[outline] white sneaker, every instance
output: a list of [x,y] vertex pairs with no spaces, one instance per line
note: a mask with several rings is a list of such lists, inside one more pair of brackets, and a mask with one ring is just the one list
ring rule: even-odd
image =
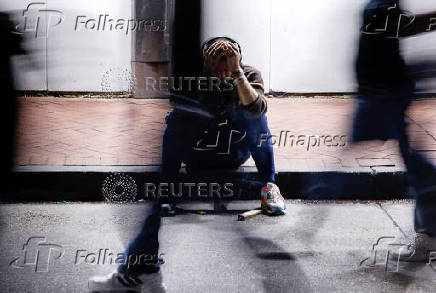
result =
[[261,191],[261,207],[263,211],[267,214],[272,215],[282,215],[286,214],[286,207],[284,199],[280,193],[279,187],[276,184],[269,182],[266,187],[263,187]]
[[135,277],[129,276],[125,274],[114,272],[107,276],[101,277],[94,277],[88,280],[88,288],[90,292],[97,293],[104,293],[108,292],[113,293],[131,293],[135,292],[142,293],[148,292],[153,293],[165,293],[166,291],[165,287],[162,281],[162,276],[160,272],[149,274],[145,274]]
[[390,254],[392,259],[401,261],[410,262],[427,262],[430,254],[436,251],[436,237],[431,237],[426,234],[416,233],[412,240],[404,240],[404,237],[398,237],[392,241],[389,245],[392,249],[390,249]]

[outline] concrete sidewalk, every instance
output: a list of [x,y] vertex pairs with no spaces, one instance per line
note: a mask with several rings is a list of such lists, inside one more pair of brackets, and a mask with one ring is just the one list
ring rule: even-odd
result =
[[[400,229],[408,235],[413,231],[412,224],[413,204],[409,202],[344,202],[340,204],[332,202],[319,203],[296,201],[287,201],[288,215],[281,217],[258,216],[245,222],[237,222],[237,211],[259,207],[259,201],[233,202],[229,207],[235,211],[224,214],[213,214],[207,204],[186,204],[184,208],[191,209],[192,213],[164,219],[160,235],[161,243],[160,252],[164,253],[163,280],[167,287],[167,292],[384,292],[433,292],[436,285],[436,265],[398,263],[385,260],[390,238],[399,234]],[[0,292],[87,292],[87,281],[90,276],[111,273],[117,267],[101,257],[97,264],[96,257],[101,249],[115,254],[122,253],[129,242],[138,232],[149,204],[117,205],[79,203],[70,205],[52,204],[17,204],[0,206],[0,226],[2,233],[0,244]],[[36,250],[40,252],[40,259],[37,267],[28,260],[21,266],[14,259],[23,260],[25,251],[29,255]],[[30,238],[37,236],[43,238],[41,246],[23,246]],[[44,244],[51,248],[52,256],[45,254]],[[198,210],[206,211],[206,215],[197,214]]]
[[[158,166],[161,161],[161,147],[162,135],[165,128],[164,117],[171,109],[167,100],[102,99],[37,97],[19,98],[19,119],[16,161],[17,166],[144,166]],[[404,169],[395,141],[383,143],[378,142],[363,144],[346,150],[344,146],[329,146],[334,144],[329,140],[318,136],[342,137],[345,143],[349,137],[350,125],[354,108],[354,99],[328,99],[294,98],[292,99],[269,99],[268,119],[272,133],[275,137],[275,158],[278,171],[319,171],[325,169],[340,171],[344,168],[367,168],[382,167],[394,171]],[[436,99],[424,99],[414,103],[410,110],[410,131],[413,144],[436,163]],[[306,142],[297,143],[297,136],[303,136]],[[293,135],[295,139],[283,140],[287,136]],[[245,166],[254,166],[252,159]]]

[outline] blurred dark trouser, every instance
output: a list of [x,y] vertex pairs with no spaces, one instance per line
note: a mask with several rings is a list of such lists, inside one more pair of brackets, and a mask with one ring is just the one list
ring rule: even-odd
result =
[[145,273],[153,273],[159,271],[160,267],[159,261],[157,257],[159,249],[158,235],[161,223],[161,204],[157,201],[149,211],[142,228],[140,232],[130,244],[125,253],[126,259],[130,256],[136,256],[138,257],[142,255],[148,256],[155,263],[149,264],[144,262],[140,263],[136,263],[133,265],[123,264],[118,267],[118,272],[125,273],[131,275],[139,275]]
[[436,171],[433,165],[420,154],[410,146],[407,133],[406,110],[410,104],[410,100],[406,98],[394,99],[385,99],[367,98],[363,96],[358,96],[358,106],[354,117],[353,130],[353,142],[373,140],[377,139],[381,140],[394,139],[398,140],[400,151],[408,172],[408,178],[409,184],[413,187],[416,199],[415,218],[415,231],[419,233],[424,233],[432,236],[436,236],[436,221],[433,220],[436,213]]
[[11,60],[12,56],[25,53],[22,47],[22,40],[21,35],[13,33],[15,26],[8,13],[0,12],[0,40],[1,44],[0,51],[0,86],[1,92],[0,129],[2,136],[2,153],[0,156],[0,175],[2,187],[2,191],[10,191],[14,188],[13,173],[12,173],[14,153],[16,124],[17,105]]

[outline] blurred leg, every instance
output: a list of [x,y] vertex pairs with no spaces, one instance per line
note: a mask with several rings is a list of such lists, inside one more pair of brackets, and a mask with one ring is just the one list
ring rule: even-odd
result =
[[436,214],[436,171],[433,165],[429,161],[410,146],[406,130],[406,124],[404,114],[405,111],[402,111],[398,124],[398,139],[401,153],[405,163],[408,173],[409,182],[414,189],[416,201],[414,225],[416,233],[423,233],[432,236],[436,236],[436,223],[433,218]]
[[123,264],[118,267],[118,272],[135,276],[145,273],[153,273],[159,271],[159,265],[150,264],[157,260],[157,258],[159,247],[158,235],[161,223],[161,204],[158,202],[153,205],[147,216],[140,232],[130,244],[125,252],[125,256],[128,260],[130,255],[138,257],[143,256],[142,258],[151,259],[150,263],[141,262],[136,264]]
[[[185,126],[183,114],[177,111],[173,111],[166,117],[167,127],[163,135],[161,180],[165,183],[173,183],[177,185],[179,178],[179,170],[184,157],[184,151],[186,148],[187,142],[184,135],[183,127]],[[161,205],[163,201],[171,203],[174,199],[170,197],[164,200],[158,199],[148,213],[144,223],[140,232],[130,243],[124,254],[128,259],[130,255],[135,255],[138,257],[142,254],[148,258],[156,258],[158,254],[159,244],[158,237],[161,221]],[[152,273],[157,271],[160,267],[141,263],[134,265],[121,265],[118,270],[120,272],[136,275],[143,273]]]

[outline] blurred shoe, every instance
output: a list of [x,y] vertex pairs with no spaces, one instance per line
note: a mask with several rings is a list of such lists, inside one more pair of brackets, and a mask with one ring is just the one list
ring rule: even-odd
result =
[[429,253],[436,251],[436,237],[431,237],[426,234],[417,233],[412,240],[404,240],[404,237],[398,237],[392,241],[389,245],[391,247],[390,252],[391,259],[396,260],[408,262],[424,262],[428,261]]
[[89,291],[94,293],[99,292],[142,292],[141,287],[142,281],[138,278],[131,277],[121,273],[115,272],[106,276],[100,277],[95,277],[91,278],[88,282],[88,287]]
[[95,293],[131,293],[135,292],[142,293],[165,293],[166,291],[165,287],[162,281],[162,276],[160,272],[149,274],[145,274],[135,277],[129,276],[125,274],[117,272],[112,273],[107,276],[103,277],[95,277],[91,278],[88,282],[88,288],[90,292]]
[[162,204],[161,207],[161,216],[164,217],[171,217],[176,215],[176,206],[173,204]]
[[267,183],[267,186],[262,188],[261,193],[261,207],[264,212],[269,215],[282,215],[286,214],[286,207],[284,199],[280,193],[278,186],[273,183]]

